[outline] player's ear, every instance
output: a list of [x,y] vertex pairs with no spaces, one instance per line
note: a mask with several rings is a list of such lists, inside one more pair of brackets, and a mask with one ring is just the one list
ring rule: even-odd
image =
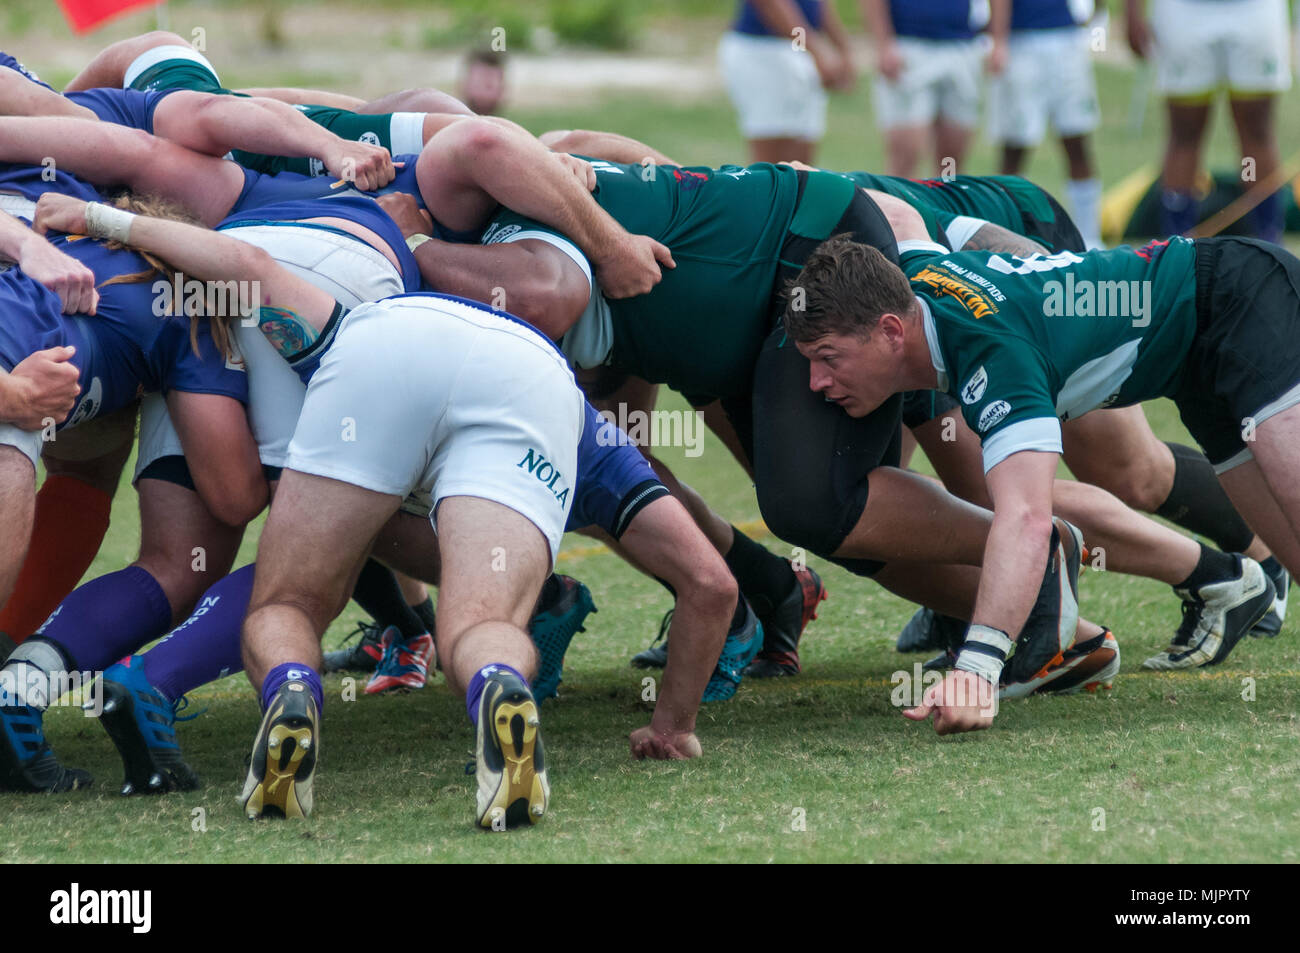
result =
[[887,343],[892,350],[901,350],[904,340],[904,321],[898,314],[891,312],[882,313],[877,325],[876,333],[881,335],[883,341]]

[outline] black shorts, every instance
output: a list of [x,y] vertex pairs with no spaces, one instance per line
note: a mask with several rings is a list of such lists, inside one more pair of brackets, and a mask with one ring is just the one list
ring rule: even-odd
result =
[[903,425],[911,429],[921,426],[958,408],[958,402],[949,394],[935,390],[908,391],[903,396],[901,415]]
[[1231,461],[1248,449],[1242,432],[1293,403],[1300,402],[1300,393],[1292,394],[1300,384],[1300,259],[1274,244],[1250,238],[1220,237],[1196,240],[1196,289],[1197,335],[1186,358],[1185,375],[1174,397],[1184,424],[1215,466]]
[[[156,459],[142,470],[137,480],[154,479],[180,486],[192,491],[197,491],[186,458],[182,455],[167,455]],[[282,468],[262,464],[263,477],[269,482],[279,480]]]
[[[900,413],[902,398],[896,394],[870,415],[856,419],[809,388],[809,364],[787,336],[778,320],[759,354],[751,402],[723,401],[752,464],[760,510],[771,532],[788,542],[829,559],[857,523],[867,503],[869,472],[879,466],[898,466],[901,447]],[[894,235],[878,206],[859,189],[830,235],[848,233],[854,240],[878,247],[892,262],[898,260]],[[782,253],[783,267],[777,291],[795,276],[820,242],[792,234]],[[834,560],[859,575],[871,575],[884,565],[873,560]]]

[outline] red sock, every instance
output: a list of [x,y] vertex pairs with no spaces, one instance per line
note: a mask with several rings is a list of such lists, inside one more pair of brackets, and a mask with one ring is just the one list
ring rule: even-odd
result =
[[77,585],[97,554],[109,526],[112,497],[76,478],[52,474],[45,481],[37,495],[32,540],[12,595],[0,613],[0,633],[6,634],[16,643],[20,643],[32,634]]

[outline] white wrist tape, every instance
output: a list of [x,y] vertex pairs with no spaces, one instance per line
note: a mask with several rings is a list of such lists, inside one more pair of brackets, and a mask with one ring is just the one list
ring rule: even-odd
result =
[[86,207],[85,214],[87,232],[91,237],[117,241],[124,244],[128,243],[132,222],[136,216],[129,212],[97,202],[89,202]]
[[1007,634],[1001,630],[989,626],[979,625],[970,625],[955,664],[956,669],[972,672],[984,678],[996,686],[1013,643]]

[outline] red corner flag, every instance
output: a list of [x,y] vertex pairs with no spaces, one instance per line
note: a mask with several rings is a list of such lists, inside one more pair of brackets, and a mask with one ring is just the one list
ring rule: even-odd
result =
[[136,7],[156,5],[157,0],[58,0],[72,28],[78,33],[85,33],[107,20]]

